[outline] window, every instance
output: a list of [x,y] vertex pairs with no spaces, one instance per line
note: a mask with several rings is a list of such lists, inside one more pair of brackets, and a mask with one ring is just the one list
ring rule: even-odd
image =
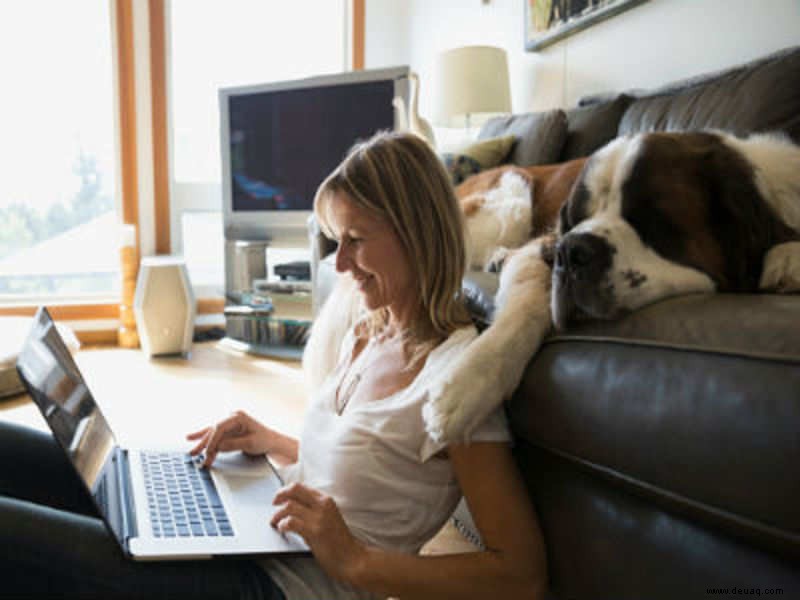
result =
[[79,3],[56,0],[31,0],[0,3],[0,78],[4,82],[0,108],[0,162],[3,174],[0,178],[0,303],[33,303],[43,300],[109,299],[118,296],[119,286],[114,178],[115,163],[111,17],[108,0],[83,0]]
[[[169,38],[168,61],[171,131],[171,235],[173,252],[183,252],[194,284],[194,271],[202,285],[195,284],[197,295],[222,295],[223,260],[221,174],[218,88],[272,82],[343,71],[346,67],[346,0],[295,0],[291,2],[272,2],[261,0],[172,0],[169,4]],[[200,251],[196,240],[217,231],[212,239],[206,239],[207,245],[217,247],[217,268],[209,264],[210,253]],[[211,285],[209,274],[218,273],[215,285]],[[203,212],[203,217],[183,216],[192,212]]]

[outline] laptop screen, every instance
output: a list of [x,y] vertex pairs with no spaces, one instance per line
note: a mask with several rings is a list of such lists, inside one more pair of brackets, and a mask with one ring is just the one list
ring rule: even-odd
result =
[[94,492],[96,483],[106,461],[116,445],[116,441],[105,419],[97,406],[77,366],[46,309],[40,308],[35,317],[31,331],[20,353],[17,363],[17,369],[31,396],[49,425],[58,442],[69,456],[88,488]]

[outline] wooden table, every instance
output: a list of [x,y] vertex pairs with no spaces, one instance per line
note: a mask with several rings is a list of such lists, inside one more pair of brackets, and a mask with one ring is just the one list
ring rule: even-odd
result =
[[[169,357],[148,359],[140,350],[105,348],[81,350],[74,355],[91,391],[101,407],[121,445],[137,447],[183,447],[185,433],[217,421],[237,409],[243,409],[270,426],[293,436],[299,435],[306,404],[306,391],[299,362],[256,357],[230,350],[215,342],[193,344],[189,358]],[[0,418],[48,430],[36,407],[26,395],[0,402]]]
[[[228,349],[216,342],[194,344],[189,359],[174,357],[148,359],[141,351],[114,348],[82,349],[74,355],[91,392],[98,401],[120,444],[129,447],[156,448],[189,448],[184,438],[185,434],[221,419],[238,409],[243,409],[266,424],[292,436],[299,437],[307,401],[307,394],[299,362],[252,356]],[[49,431],[37,408],[27,395],[0,401],[0,419],[28,425],[44,431]],[[423,554],[441,554],[476,551],[449,522],[423,549]]]

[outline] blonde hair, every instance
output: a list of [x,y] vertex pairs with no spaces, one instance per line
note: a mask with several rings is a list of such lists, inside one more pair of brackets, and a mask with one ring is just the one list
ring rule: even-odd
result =
[[[412,365],[455,330],[471,322],[461,291],[466,264],[463,219],[448,174],[438,157],[424,141],[415,135],[404,133],[380,132],[368,140],[355,145],[344,160],[320,185],[314,200],[314,211],[323,232],[332,238],[327,208],[331,197],[342,192],[357,206],[383,219],[393,227],[417,276],[419,307],[415,324],[405,334]],[[379,308],[369,314],[366,323],[370,335],[377,333],[388,323],[389,314],[387,308]]]

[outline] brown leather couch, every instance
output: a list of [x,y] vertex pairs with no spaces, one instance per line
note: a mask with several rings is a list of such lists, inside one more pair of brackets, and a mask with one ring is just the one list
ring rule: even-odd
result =
[[[515,453],[541,519],[547,544],[551,594],[560,599],[625,599],[734,597],[750,594],[800,598],[800,295],[689,295],[651,305],[615,322],[588,323],[548,337],[527,368],[521,385],[506,406],[516,438]],[[521,137],[510,159],[520,165],[561,161],[587,155],[616,136],[641,131],[715,128],[740,133],[782,130],[800,144],[800,47],[792,48],[739,67],[650,90],[638,90],[585,98],[572,110],[520,115],[487,122],[479,137],[490,137],[511,132]],[[465,283],[478,310],[489,315],[496,281],[491,274],[472,272]],[[322,260],[315,272],[319,299],[324,297],[331,270]],[[314,235],[318,259],[332,250],[330,244]]]

